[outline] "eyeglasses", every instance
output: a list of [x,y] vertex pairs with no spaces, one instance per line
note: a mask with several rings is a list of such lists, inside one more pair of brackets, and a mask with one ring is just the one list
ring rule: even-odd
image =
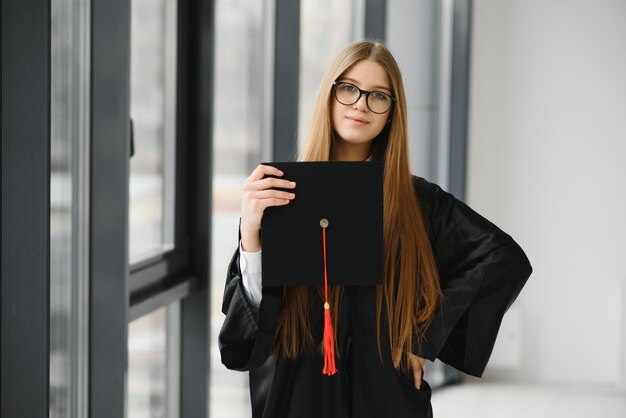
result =
[[353,84],[345,82],[334,81],[333,84],[336,101],[343,105],[350,106],[358,102],[364,93],[366,96],[366,104],[370,111],[377,114],[381,114],[387,112],[392,106],[396,99],[390,95],[379,91],[369,91],[363,90]]

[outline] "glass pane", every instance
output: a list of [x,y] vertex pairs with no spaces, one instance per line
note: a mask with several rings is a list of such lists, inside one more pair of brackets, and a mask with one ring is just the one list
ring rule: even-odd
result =
[[247,373],[232,372],[222,367],[217,342],[217,335],[224,317],[220,310],[227,265],[237,245],[237,233],[241,193],[244,180],[261,160],[263,115],[262,96],[264,58],[263,51],[263,2],[255,0],[217,0],[216,5],[216,16],[214,125],[213,140],[214,151],[213,168],[212,258],[211,319],[211,344],[210,417],[250,417],[250,403]]
[[299,150],[303,150],[309,128],[313,104],[323,75],[334,56],[354,39],[356,31],[360,26],[357,21],[358,13],[355,13],[359,1],[351,0],[301,0],[300,39],[300,76],[299,99]]
[[161,418],[166,416],[167,388],[166,374],[167,360],[167,328],[166,320],[167,308],[163,307],[130,323],[128,334],[128,418]]
[[131,113],[134,143],[134,154],[130,159],[129,257],[131,264],[167,250],[173,248],[174,219],[173,208],[174,200],[175,124],[176,8],[176,0],[131,0]]
[[50,82],[51,86],[50,126],[51,130],[50,171],[50,315],[49,417],[54,418],[86,416],[87,384],[88,257],[89,253],[88,243],[89,217],[88,212],[89,156],[89,134],[88,127],[89,105],[89,26],[90,18],[89,1],[53,0],[51,6]]

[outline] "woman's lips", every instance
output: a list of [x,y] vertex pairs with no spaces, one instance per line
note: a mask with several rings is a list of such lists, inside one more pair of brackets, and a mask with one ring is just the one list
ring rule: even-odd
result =
[[346,116],[345,118],[350,121],[351,121],[356,124],[360,125],[364,125],[369,123],[367,120],[352,116]]

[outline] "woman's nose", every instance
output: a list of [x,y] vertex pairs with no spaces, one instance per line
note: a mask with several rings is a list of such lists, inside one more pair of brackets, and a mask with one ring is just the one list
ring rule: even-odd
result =
[[353,108],[360,110],[366,110],[368,109],[367,104],[367,94],[362,93],[357,101],[353,104]]

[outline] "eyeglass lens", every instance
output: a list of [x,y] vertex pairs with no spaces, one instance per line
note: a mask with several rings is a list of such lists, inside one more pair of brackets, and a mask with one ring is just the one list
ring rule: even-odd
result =
[[392,97],[380,91],[365,92],[354,85],[349,83],[337,83],[335,91],[336,98],[342,105],[352,105],[358,101],[362,94],[366,94],[366,102],[369,109],[375,113],[385,113],[391,107],[392,101]]

